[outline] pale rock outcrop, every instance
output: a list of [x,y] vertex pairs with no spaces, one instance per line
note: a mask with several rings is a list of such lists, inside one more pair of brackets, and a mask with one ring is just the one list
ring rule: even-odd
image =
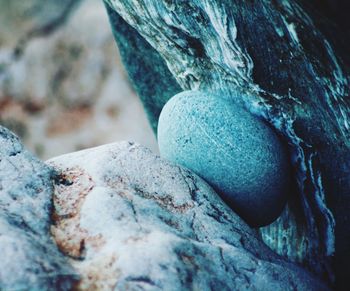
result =
[[224,290],[321,290],[325,288],[307,272],[277,256],[262,243],[255,231],[248,227],[219,197],[204,181],[189,171],[174,165],[153,154],[150,150],[131,142],[121,142],[60,156],[47,162],[56,170],[52,234],[62,252],[70,257],[70,262],[82,278],[77,288],[132,290],[182,290],[186,289],[203,290],[217,289]]
[[31,153],[24,149],[18,138],[5,128],[0,126],[0,248],[1,252],[0,265],[0,290],[53,290],[66,290],[71,287],[76,278],[74,271],[69,265],[65,257],[60,253],[50,235],[50,228],[52,200],[52,169],[36,158]]

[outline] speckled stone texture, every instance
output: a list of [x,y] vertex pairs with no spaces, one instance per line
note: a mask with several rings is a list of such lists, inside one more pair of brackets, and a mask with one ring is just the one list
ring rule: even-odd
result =
[[0,263],[0,290],[66,290],[71,287],[75,277],[74,273],[64,257],[57,248],[50,235],[50,218],[52,202],[52,184],[51,179],[52,169],[36,158],[23,147],[18,138],[0,125],[0,250],[1,254]]
[[254,116],[229,98],[224,96],[206,92],[192,91],[186,91],[173,97],[164,107],[159,120],[158,135],[158,141],[161,154],[164,158],[186,167],[192,170],[211,184],[228,204],[233,209],[252,226],[260,226],[269,224],[279,216],[287,200],[290,175],[288,164],[288,156],[281,142],[273,130],[262,120]]
[[[349,21],[338,16],[344,14],[344,0],[325,1],[305,0],[298,1],[278,0],[274,1],[208,0],[177,1],[161,0],[104,0],[109,6],[109,14],[118,14],[149,43],[165,61],[166,66],[183,90],[222,91],[238,101],[244,102],[249,111],[262,117],[282,134],[291,146],[291,157],[296,174],[297,189],[293,190],[294,201],[289,202],[283,217],[263,232],[263,236],[273,249],[292,260],[300,262],[321,277],[328,277],[329,281],[336,279],[337,288],[347,290],[350,276],[350,197],[349,193],[350,185],[350,97],[350,60],[348,31],[339,28]],[[149,68],[157,81],[162,64],[158,62]],[[251,98],[237,98],[236,90],[242,90]],[[148,50],[145,54],[134,54],[141,61],[149,56]],[[148,99],[153,105],[163,98],[156,96]],[[157,85],[164,86],[167,80],[162,79]],[[113,29],[119,30],[112,22]],[[130,75],[135,81],[140,80]],[[332,17],[326,21],[327,15]]]
[[325,288],[307,272],[283,260],[267,248],[256,235],[217,195],[204,181],[189,171],[174,165],[160,158],[147,149],[134,143],[122,142],[103,146],[69,154],[47,161],[57,171],[54,198],[54,224],[51,231],[62,252],[70,257],[70,262],[81,276],[81,280],[76,287],[81,289],[152,290],[306,290],[321,290]]

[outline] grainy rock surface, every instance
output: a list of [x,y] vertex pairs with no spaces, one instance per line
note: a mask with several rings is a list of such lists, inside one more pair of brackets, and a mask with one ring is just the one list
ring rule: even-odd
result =
[[[350,73],[349,42],[345,30],[338,27],[339,22],[348,21],[336,15],[343,15],[345,0],[326,1],[304,0],[297,1],[279,0],[275,1],[209,0],[175,1],[161,0],[104,0],[109,6],[108,10],[113,18],[123,18],[123,30],[128,24],[139,33],[129,38],[124,34],[123,41],[135,42],[135,38],[144,38],[165,61],[164,69],[168,68],[183,90],[199,90],[215,91],[220,90],[237,101],[244,102],[248,110],[262,117],[282,133],[291,146],[297,184],[283,217],[262,231],[264,240],[275,250],[292,260],[300,262],[321,277],[328,277],[331,282],[336,275],[338,288],[348,289],[350,253],[350,195],[350,149],[349,122],[350,118],[349,79]],[[151,55],[150,50],[145,50],[145,54],[134,54],[140,62]],[[160,71],[161,61],[147,68],[154,72]],[[166,91],[167,82],[173,82],[173,77],[158,83]],[[324,21],[328,14],[333,14],[331,22]],[[239,95],[234,94],[239,90],[250,93]],[[238,97],[252,97],[242,100]],[[153,104],[160,104],[151,98]],[[155,95],[155,99],[164,100]],[[157,81],[158,75],[154,74]]]
[[158,130],[158,142],[161,156],[177,164],[187,167],[206,180],[239,215],[252,226],[262,226],[273,222],[281,213],[286,203],[289,189],[290,171],[288,164],[288,155],[281,141],[273,130],[262,120],[253,115],[229,98],[219,94],[196,91],[185,91],[171,98],[164,107],[160,116]]
[[307,272],[283,260],[268,249],[258,238],[255,232],[246,225],[231,209],[227,207],[212,189],[198,177],[187,170],[175,166],[153,154],[144,147],[128,142],[122,142],[90,149],[54,158],[47,162],[57,171],[54,198],[54,224],[51,231],[62,252],[70,257],[70,262],[82,277],[77,288],[135,290],[182,290],[186,289],[203,290],[321,290],[325,288]]
[[0,290],[36,290],[69,289],[76,276],[61,253],[60,253],[50,235],[50,218],[52,202],[52,183],[51,179],[52,169],[36,158],[23,147],[18,138],[6,129],[0,126],[0,248],[1,252],[0,265]]

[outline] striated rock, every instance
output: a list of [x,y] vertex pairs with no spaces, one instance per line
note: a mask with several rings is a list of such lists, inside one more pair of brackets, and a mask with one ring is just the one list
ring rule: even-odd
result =
[[[344,24],[350,22],[341,17],[347,10],[345,0],[327,1],[304,0],[250,1],[193,0],[189,1],[150,0],[146,2],[139,0],[105,0],[111,18],[125,20],[111,23],[114,30],[125,31],[128,26],[137,31],[129,37],[125,33],[119,36],[119,41],[135,42],[135,38],[143,39],[162,57],[164,63],[158,62],[148,68],[157,80],[159,68],[168,69],[174,78],[161,79],[158,83],[166,91],[173,79],[185,90],[223,91],[224,95],[243,103],[249,111],[263,118],[280,132],[289,143],[295,174],[296,185],[282,218],[261,231],[264,239],[276,251],[292,260],[300,262],[313,272],[332,281],[336,278],[337,288],[347,290],[350,273],[350,194],[350,122],[350,82],[349,36]],[[140,63],[152,54],[149,45],[144,54],[133,54]],[[145,94],[141,97],[154,104],[163,99],[158,96],[150,97]],[[125,59],[127,70],[131,58]],[[130,74],[135,82],[140,79]],[[236,94],[239,90],[247,94]],[[159,116],[154,112],[154,119]]]
[[288,163],[288,157],[282,143],[272,129],[263,121],[250,113],[229,98],[209,92],[191,91],[186,91],[171,98],[161,112],[158,129],[158,140],[160,152],[163,157],[175,163],[189,168],[207,181],[222,197],[233,210],[252,226],[263,226],[271,223],[280,215],[286,203],[289,190],[290,171]]
[[54,288],[58,290],[68,290],[72,285],[76,276],[64,257],[59,251],[50,236],[50,220],[52,201],[52,184],[51,179],[52,169],[36,158],[23,147],[18,138],[6,129],[0,126],[0,248],[1,252],[0,267],[0,290],[50,290]]
[[255,232],[246,225],[217,195],[205,182],[189,171],[173,165],[153,154],[144,147],[128,142],[123,142],[103,146],[61,156],[47,162],[56,169],[52,234],[62,252],[70,257],[70,262],[81,276],[81,280],[76,287],[81,289],[156,290],[182,290],[186,289],[203,290],[219,289],[224,290],[320,290],[327,289],[307,272],[277,256],[260,241]]
[[155,51],[147,41],[141,37],[139,33],[127,23],[106,4],[106,7],[114,36],[119,48],[120,55],[130,80],[142,102],[150,123],[155,133],[157,132],[158,120],[161,111],[166,102],[174,95],[182,91],[175,79],[171,74],[168,69],[165,62],[156,50]]

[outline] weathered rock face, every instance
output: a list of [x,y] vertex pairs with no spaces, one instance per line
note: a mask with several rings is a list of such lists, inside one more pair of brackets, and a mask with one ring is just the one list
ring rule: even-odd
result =
[[129,77],[136,91],[142,102],[153,130],[157,133],[158,119],[161,111],[166,102],[173,96],[182,90],[168,69],[165,62],[156,50],[143,38],[140,35],[134,28],[130,26],[117,14],[107,5],[106,6],[113,32],[116,41],[118,45],[119,51]]
[[206,180],[221,196],[231,208],[253,227],[260,227],[271,223],[278,218],[286,204],[287,198],[290,191],[290,171],[287,151],[281,141],[272,129],[262,120],[251,114],[230,98],[218,94],[198,91],[186,91],[172,97],[164,107],[159,118],[158,135],[158,142],[161,156],[177,164],[187,167]]
[[54,158],[45,165],[24,149],[16,136],[1,126],[0,132],[0,246],[2,253],[0,264],[0,288],[6,290],[69,290],[73,288],[85,290],[137,289],[158,290],[175,290],[192,289],[209,290],[219,288],[225,290],[269,290],[273,288],[279,290],[327,290],[326,286],[306,271],[278,256],[263,244],[255,231],[248,227],[219,197],[205,182],[189,171],[173,165],[155,155],[149,150],[134,143],[126,142],[111,144]]
[[[107,146],[58,158],[50,162],[57,168],[57,174],[23,149],[17,138],[1,127],[0,135],[0,248],[3,253],[0,263],[0,289],[68,289],[72,287],[90,288],[175,289],[191,288],[204,289],[276,289],[321,290],[325,288],[308,273],[274,254],[257,238],[256,234],[233,213],[204,182],[189,172],[170,165],[137,146],[127,143]],[[134,64],[129,69],[149,111],[154,129],[161,108],[174,91],[186,89],[222,90],[231,96],[239,89],[256,93],[252,99],[236,100],[254,113],[262,115],[282,133],[293,147],[299,190],[282,218],[262,233],[264,238],[276,250],[292,260],[299,261],[320,276],[331,277],[333,273],[330,262],[334,249],[334,213],[337,224],[337,263],[339,274],[347,280],[349,240],[349,199],[346,195],[349,188],[348,95],[348,66],[337,58],[331,43],[325,40],[311,19],[298,4],[291,1],[260,1],[254,5],[249,1],[175,1],[150,1],[124,0],[108,0],[112,25],[120,24],[123,29],[115,34],[124,47],[125,58]],[[24,55],[20,45],[14,51],[0,55],[6,62],[0,64],[1,82],[6,80],[8,89],[18,89],[11,81],[11,69],[18,70],[18,57]],[[45,34],[58,24],[39,17],[40,29],[23,38],[23,45],[33,36]],[[74,0],[67,1],[53,13],[65,18]],[[154,51],[128,24],[134,25],[159,53]],[[49,226],[62,253],[58,251],[49,234]],[[52,180],[55,180],[54,209],[52,209]],[[139,49],[134,60],[130,47]],[[30,110],[38,110],[37,104],[28,103]],[[69,267],[63,252],[75,269]],[[139,71],[135,65],[139,62],[143,66]],[[114,10],[123,15],[127,25]],[[132,30],[132,36],[122,38]],[[45,92],[39,85],[37,92]],[[73,47],[72,55],[79,52]],[[35,76],[30,73],[18,76]]]
[[62,254],[60,253],[50,235],[52,200],[52,169],[36,158],[23,147],[18,138],[6,129],[0,126],[0,248],[1,252],[0,267],[0,290],[66,290],[70,288],[75,279],[75,274]]
[[[310,1],[227,1],[216,0],[200,1],[149,1],[129,0],[105,0],[112,19],[123,18],[125,22],[115,21],[123,27],[121,35],[129,24],[140,34],[122,35],[132,44],[136,38],[143,38],[161,55],[170,71],[183,90],[194,90],[221,91],[244,104],[251,113],[261,116],[283,134],[291,149],[297,187],[281,219],[266,229],[262,230],[262,235],[272,248],[289,258],[302,263],[320,276],[327,276],[332,281],[335,267],[339,286],[345,285],[350,271],[349,265],[350,243],[349,219],[350,157],[349,121],[350,117],[349,80],[350,64],[344,34],[337,26],[341,21],[335,21],[334,26],[320,20],[324,12],[318,0],[315,9],[308,9]],[[144,55],[134,54],[140,60],[148,58],[152,50],[147,48]],[[239,90],[249,93],[238,96],[256,96],[249,98],[236,98]],[[164,86],[167,82],[161,81],[158,86]],[[331,1],[338,4],[345,1]],[[163,65],[157,61],[156,66]]]
[[47,163],[56,169],[54,200],[54,224],[52,228],[52,234],[62,252],[70,258],[70,262],[81,276],[78,288],[87,289],[113,289],[182,290],[186,289],[207,290],[219,288],[223,290],[272,290],[320,290],[324,288],[306,272],[280,258],[268,249],[258,238],[255,232],[246,225],[233,211],[228,208],[211,188],[197,176],[158,157],[145,148],[129,142],[123,142],[90,149],[54,158]]

